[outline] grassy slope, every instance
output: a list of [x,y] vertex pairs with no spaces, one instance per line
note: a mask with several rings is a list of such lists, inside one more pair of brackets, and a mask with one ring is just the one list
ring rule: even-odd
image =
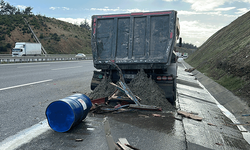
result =
[[[41,42],[46,51],[51,54],[54,53],[74,54],[79,52],[86,53],[91,53],[91,42],[90,31],[75,25],[65,22],[52,18],[48,18],[40,15],[36,16],[25,16],[34,32]],[[12,47],[8,47],[7,52],[0,52],[10,54],[11,52],[11,48],[15,45],[15,42],[35,42],[30,32],[21,15],[0,15],[0,46],[4,46],[9,43]]]
[[206,41],[203,45],[199,47],[197,51],[187,59],[187,62],[216,81],[242,98],[250,102],[250,40],[250,11],[237,19],[227,26],[223,28],[217,32]]

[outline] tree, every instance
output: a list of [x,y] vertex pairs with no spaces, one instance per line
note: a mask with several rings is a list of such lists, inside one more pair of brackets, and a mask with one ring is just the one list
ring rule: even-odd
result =
[[34,8],[31,7],[26,7],[24,11],[23,10],[23,14],[28,15],[32,14],[31,10]]
[[20,15],[21,13],[20,9],[18,8],[16,12],[15,11],[15,15]]
[[81,22],[81,23],[80,27],[84,28],[88,30],[90,30],[90,26],[87,21],[87,20],[86,18],[84,22]]
[[0,15],[8,15],[23,14],[28,15],[32,14],[31,10],[34,8],[30,7],[26,7],[25,10],[24,9],[21,13],[20,9],[15,7],[11,5],[7,2],[4,2],[4,0],[1,0],[0,3]]
[[5,0],[1,0],[0,5],[0,10],[1,8],[0,13],[1,15],[5,13],[5,5],[6,5],[4,1]]

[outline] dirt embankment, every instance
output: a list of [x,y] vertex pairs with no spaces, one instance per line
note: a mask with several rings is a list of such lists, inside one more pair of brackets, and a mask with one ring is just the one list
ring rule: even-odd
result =
[[[155,83],[155,81],[150,78],[148,78],[144,71],[140,71],[137,75],[128,85],[128,86],[134,95],[138,96],[141,100],[140,104],[151,105],[152,105],[160,107],[165,111],[172,111],[176,109],[168,102],[168,101],[165,97],[164,91]],[[112,85],[110,84],[111,80],[109,79],[103,79],[102,81],[89,96],[91,98],[95,99],[109,96],[113,93],[116,88]]]
[[188,63],[199,70],[200,72],[204,73],[226,88],[231,91],[236,95],[250,104],[250,10],[249,12],[241,16],[237,19],[227,26],[218,31],[207,40],[203,45],[198,48],[198,50],[187,59]]

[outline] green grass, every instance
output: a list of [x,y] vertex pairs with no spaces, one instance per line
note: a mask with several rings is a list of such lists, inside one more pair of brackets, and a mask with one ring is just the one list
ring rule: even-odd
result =
[[241,88],[246,85],[246,82],[241,79],[242,78],[231,75],[224,75],[224,76],[219,79],[220,80],[214,80],[226,88],[231,91],[237,91]]

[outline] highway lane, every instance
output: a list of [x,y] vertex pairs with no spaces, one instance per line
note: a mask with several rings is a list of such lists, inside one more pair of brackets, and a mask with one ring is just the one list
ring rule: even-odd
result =
[[90,82],[92,77],[92,73],[94,69],[93,65],[91,60],[86,60],[82,61],[55,62],[41,63],[33,63],[11,64],[4,64],[0,65],[0,115],[1,113],[0,122],[0,141],[4,140],[4,139],[17,133],[22,130],[27,128],[37,123],[46,119],[45,114],[45,110],[49,103],[55,100],[69,96],[77,92],[85,93],[90,91]]
[[[153,112],[141,111],[116,114],[100,114],[98,115],[90,113],[86,119],[76,127],[66,133],[58,133],[49,128],[47,124],[43,122],[44,128],[40,126],[36,130],[30,129],[31,126],[45,119],[44,112],[49,103],[54,100],[65,97],[72,94],[76,91],[83,92],[90,91],[89,86],[92,74],[92,72],[75,73],[70,76],[60,77],[62,73],[74,72],[73,69],[79,69],[77,63],[72,66],[67,64],[63,67],[52,68],[47,72],[59,71],[59,79],[52,78],[54,75],[47,75],[53,79],[47,82],[45,78],[40,80],[45,82],[23,87],[27,91],[27,95],[23,94],[23,88],[16,88],[5,90],[5,96],[9,100],[0,100],[9,103],[3,106],[5,111],[0,110],[1,115],[1,141],[23,129],[27,128],[35,132],[39,130],[44,130],[44,132],[33,137],[33,134],[27,134],[30,130],[19,133],[21,141],[25,141],[27,138],[31,137],[27,143],[18,148],[22,150],[31,149],[60,149],[64,150],[71,149],[108,149],[102,122],[104,117],[108,117],[110,123],[112,137],[116,141],[120,138],[126,138],[130,144],[140,149],[195,149],[246,149],[250,146],[243,138],[241,133],[236,126],[226,126],[232,123],[220,110],[217,106],[217,102],[195,79],[195,77],[184,71],[184,66],[179,62],[177,88],[178,94],[177,109],[189,112],[197,113],[204,120],[198,121],[176,115],[176,112]],[[153,113],[160,114],[165,117],[152,117]],[[20,142],[19,141],[14,137],[11,144]],[[76,142],[75,139],[82,139],[82,142]],[[174,117],[181,119],[176,121]],[[2,133],[6,135],[2,139]],[[83,74],[83,77],[78,74]],[[8,113],[12,111],[15,113]]]
[[29,83],[34,82],[50,79],[59,78],[63,78],[67,76],[69,75],[67,74],[73,74],[77,73],[80,68],[84,72],[91,70],[89,69],[93,70],[93,65],[91,60],[86,60],[85,63],[80,63],[81,61],[52,62],[42,63],[28,63],[8,64],[4,64],[0,65],[0,89],[2,88]]

